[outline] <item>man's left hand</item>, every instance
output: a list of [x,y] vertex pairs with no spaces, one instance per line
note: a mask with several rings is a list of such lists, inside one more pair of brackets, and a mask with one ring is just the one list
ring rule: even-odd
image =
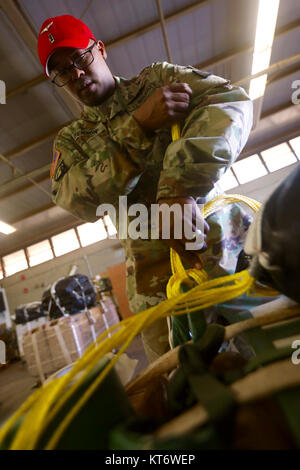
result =
[[[196,253],[201,253],[207,249],[206,240],[207,233],[209,230],[209,226],[202,216],[200,209],[193,197],[182,197],[178,198],[159,199],[158,203],[160,207],[159,230],[160,237],[181,256],[194,267],[201,270],[201,263]],[[167,228],[166,224],[170,224],[169,238],[166,238],[166,233],[168,233],[169,225]],[[177,210],[173,207],[174,211],[170,212],[170,208],[177,203]],[[166,215],[163,214],[163,204],[166,204]],[[181,233],[181,238],[178,238],[178,233]],[[194,239],[190,238],[194,233]]]

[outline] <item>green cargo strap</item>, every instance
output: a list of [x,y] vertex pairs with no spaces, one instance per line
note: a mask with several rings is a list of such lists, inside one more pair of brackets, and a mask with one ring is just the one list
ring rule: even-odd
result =
[[246,375],[252,372],[257,369],[257,368],[288,357],[292,356],[293,349],[289,347],[284,348],[275,349],[270,349],[263,352],[259,354],[254,358],[245,366],[244,371]]
[[[270,349],[276,349],[273,344],[272,340],[269,337],[265,330],[264,330],[260,326],[249,329],[243,332],[242,335],[249,343],[253,349],[256,354],[263,352]],[[238,323],[238,322],[253,318],[251,312],[246,310],[241,312],[233,312],[227,311],[223,313],[224,318],[226,318],[229,323]]]
[[[223,325],[209,324],[203,336],[193,345],[189,345],[193,347],[197,371],[200,372],[200,366],[202,371],[207,369],[207,366],[217,353],[224,340],[225,330]],[[174,413],[178,413],[191,406],[195,401],[194,394],[186,393],[187,381],[186,375],[182,367],[179,367],[170,380],[168,388],[168,396],[170,408]],[[180,347],[179,354],[179,359],[181,348],[187,347],[187,345]]]
[[180,366],[175,373],[169,383],[169,399],[170,407],[176,412],[183,411],[184,408],[189,408],[197,401],[206,408],[213,424],[217,425],[217,429],[227,427],[227,432],[223,437],[230,438],[231,434],[229,430],[236,406],[236,401],[229,389],[214,376],[207,371],[208,366],[217,353],[224,340],[225,329],[222,325],[210,324],[207,328],[205,333],[199,341],[195,344],[186,344],[179,349],[179,360]]
[[194,345],[190,344],[180,347],[179,356],[179,360],[183,371],[190,386],[191,391],[199,403],[204,406],[213,423],[217,423],[226,420],[226,421],[232,416],[236,403],[235,399],[229,389],[214,376],[207,372],[207,366],[201,353]]
[[[179,345],[183,344],[188,341],[192,338],[194,342],[201,338],[204,333],[206,329],[206,322],[204,312],[203,310],[196,311],[188,314],[188,307],[187,309],[187,314],[172,317],[172,340],[174,348]],[[184,283],[181,286],[181,292],[184,293],[190,290],[194,287],[194,282],[190,284]]]
[[271,326],[264,330],[266,334],[272,342],[277,340],[280,339],[287,338],[298,335],[300,339],[300,322],[299,317],[295,319],[289,320],[285,323],[277,325],[277,324]]
[[190,332],[189,334],[189,329],[188,318],[186,314],[182,314],[184,315],[180,315],[174,316],[172,318],[172,340],[173,348],[183,344],[191,339]]

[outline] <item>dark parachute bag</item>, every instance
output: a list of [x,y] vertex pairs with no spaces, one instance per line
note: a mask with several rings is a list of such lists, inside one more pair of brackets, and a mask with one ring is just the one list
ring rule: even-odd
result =
[[39,302],[33,302],[31,303],[18,306],[15,311],[15,318],[14,320],[16,324],[25,324],[28,322],[36,320],[47,315],[47,311],[43,308],[42,302],[38,301]]
[[300,291],[299,287],[300,281],[300,207],[299,203],[300,197],[300,166],[298,166],[277,188],[263,205],[249,229],[245,246],[245,253],[251,257],[250,266],[249,270],[255,278],[264,283],[271,286],[297,302],[300,303]]
[[96,294],[94,286],[88,277],[82,274],[76,274],[57,280],[43,295],[43,304],[47,311],[50,319],[55,319],[67,315],[72,315],[91,307],[95,306],[96,302]]

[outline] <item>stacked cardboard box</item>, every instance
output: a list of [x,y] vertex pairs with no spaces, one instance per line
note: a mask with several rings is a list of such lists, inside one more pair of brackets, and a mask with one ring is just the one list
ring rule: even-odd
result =
[[72,363],[82,356],[87,347],[106,330],[113,325],[119,323],[119,319],[116,311],[111,308],[104,313],[103,309],[99,306],[90,309],[86,312],[79,313],[75,315],[64,317],[47,323],[24,334],[22,341],[22,347],[24,352],[24,356],[29,372],[34,376],[39,377],[43,383],[45,378],[67,365]]

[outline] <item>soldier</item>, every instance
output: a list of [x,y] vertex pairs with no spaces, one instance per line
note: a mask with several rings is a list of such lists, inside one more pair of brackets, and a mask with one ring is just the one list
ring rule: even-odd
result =
[[[171,236],[169,240],[145,239],[129,239],[122,241],[126,254],[128,298],[132,312],[137,313],[164,300],[166,285],[171,274],[169,252],[172,245],[189,266],[200,267],[197,252],[201,251],[204,267],[210,278],[234,272],[237,258],[250,222],[249,218],[237,205],[233,205],[211,216],[208,220],[209,228],[202,220],[196,203],[202,203],[221,193],[216,182],[238,157],[248,138],[252,123],[252,104],[244,89],[231,85],[228,80],[189,66],[155,63],[147,67],[137,76],[129,80],[113,76],[106,63],[107,53],[102,42],[98,41],[86,25],[72,16],[65,15],[47,19],[42,25],[38,41],[39,56],[47,76],[59,87],[63,87],[85,106],[81,117],[61,130],[56,137],[51,171],[53,202],[85,221],[93,222],[97,220],[96,211],[100,204],[109,203],[118,208],[118,196],[127,196],[129,205],[140,202],[150,209],[151,204],[189,204],[193,212],[193,224],[202,221],[203,245],[193,252],[185,249],[186,238],[179,240]],[[143,332],[144,347],[151,361],[169,349],[167,323],[162,319]],[[181,123],[181,138],[172,143],[170,126],[174,123]]]

